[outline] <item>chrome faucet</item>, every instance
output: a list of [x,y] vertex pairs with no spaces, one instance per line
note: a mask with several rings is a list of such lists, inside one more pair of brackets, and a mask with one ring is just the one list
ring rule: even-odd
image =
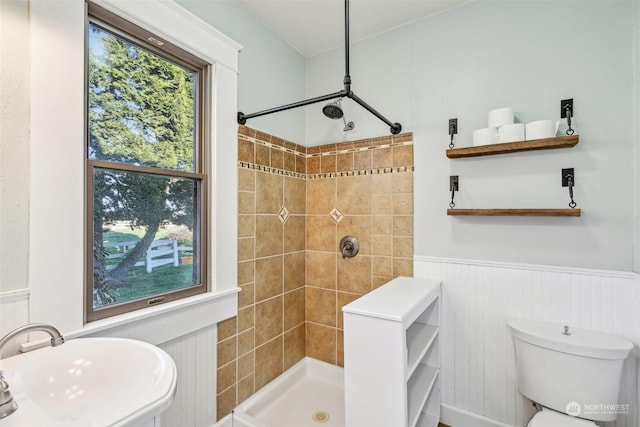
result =
[[[18,336],[29,332],[40,331],[48,333],[51,338],[50,343],[53,348],[64,343],[64,339],[60,332],[53,326],[41,323],[23,325],[7,334],[0,340],[0,356],[5,345],[14,338]],[[6,380],[1,369],[0,371],[0,419],[10,415],[17,410],[18,406],[13,397],[9,389],[9,385]]]

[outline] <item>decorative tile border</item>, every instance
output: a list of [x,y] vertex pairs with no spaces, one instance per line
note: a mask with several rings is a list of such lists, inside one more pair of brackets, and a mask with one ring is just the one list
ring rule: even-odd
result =
[[[413,144],[413,137],[412,133],[380,137],[349,142],[310,147],[305,147],[245,126],[238,126],[238,137],[239,143],[244,142],[244,149],[239,149],[244,152],[239,155],[240,159],[238,163],[239,167],[304,179],[317,179],[406,172],[414,172],[413,154],[409,157],[410,164],[398,166],[336,171],[319,172],[319,162],[325,162],[334,163],[332,169],[341,169],[335,167],[336,160],[346,155],[353,154],[352,159],[348,161],[353,163],[354,156],[361,156],[370,151],[373,156],[380,155],[391,150],[401,150],[406,153]],[[303,169],[296,164],[289,163],[290,169],[282,157],[285,152],[291,160],[295,155],[296,162],[302,162]],[[283,168],[260,164],[260,158],[268,163],[275,163]],[[279,153],[280,161],[276,162],[274,156]],[[258,150],[262,150],[263,156],[258,156]],[[314,169],[314,173],[307,173],[309,169]],[[407,145],[407,149],[401,148]]]

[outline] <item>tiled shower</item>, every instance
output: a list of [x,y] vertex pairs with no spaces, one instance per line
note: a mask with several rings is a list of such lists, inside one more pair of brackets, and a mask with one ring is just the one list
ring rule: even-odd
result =
[[[238,133],[238,283],[242,290],[238,302],[238,316],[219,323],[218,328],[217,414],[218,419],[302,358],[307,356],[343,366],[343,343],[342,306],[395,277],[413,275],[413,143],[411,133],[314,147],[305,147],[240,125]],[[354,235],[360,243],[360,252],[356,257],[342,259],[337,243],[346,235]]]

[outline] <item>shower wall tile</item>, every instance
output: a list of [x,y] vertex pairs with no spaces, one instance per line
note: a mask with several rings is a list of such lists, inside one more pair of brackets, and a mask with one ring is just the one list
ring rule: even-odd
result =
[[[218,324],[218,365],[217,414],[220,418],[285,370],[307,355],[333,364],[344,365],[342,306],[399,275],[412,275],[413,231],[413,143],[411,133],[315,147],[305,147],[244,126],[238,126],[238,286],[242,289],[238,301],[238,316]],[[360,252],[356,258],[343,259],[337,245],[343,235],[355,235],[360,242]]]
[[256,360],[260,362],[255,367],[255,388],[258,390],[282,373],[284,369],[284,365],[283,336],[281,335],[276,338],[261,346],[256,348],[255,355]]

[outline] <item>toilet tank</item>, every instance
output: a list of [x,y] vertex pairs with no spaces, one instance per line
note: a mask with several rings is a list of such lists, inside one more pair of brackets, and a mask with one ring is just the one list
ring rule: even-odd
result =
[[560,412],[567,413],[567,404],[576,402],[584,409],[579,417],[597,421],[613,421],[617,415],[617,411],[591,405],[606,405],[623,404],[629,402],[619,402],[619,393],[624,361],[634,346],[631,342],[621,337],[577,329],[570,329],[567,335],[563,333],[563,327],[559,325],[525,320],[512,320],[507,323],[514,338],[518,386],[521,393],[533,401]]

